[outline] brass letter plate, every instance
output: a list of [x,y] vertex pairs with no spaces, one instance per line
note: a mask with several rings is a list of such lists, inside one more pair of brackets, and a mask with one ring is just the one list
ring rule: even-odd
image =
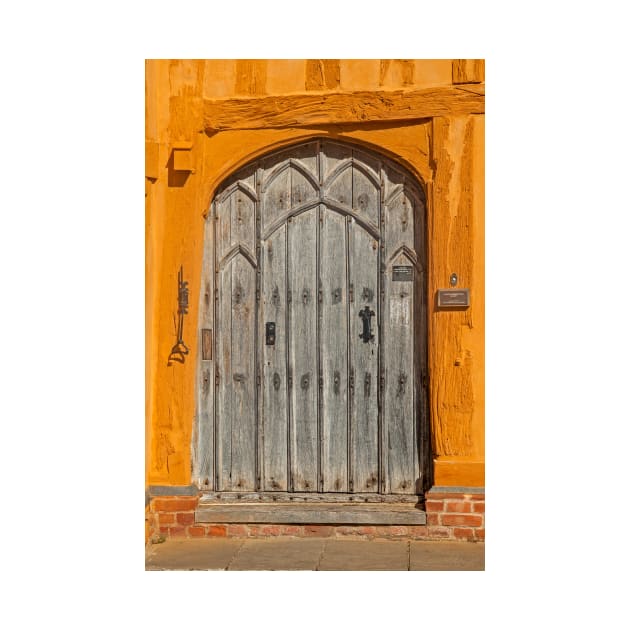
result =
[[470,300],[469,289],[439,289],[438,294],[437,307],[453,307],[466,308],[470,306]]

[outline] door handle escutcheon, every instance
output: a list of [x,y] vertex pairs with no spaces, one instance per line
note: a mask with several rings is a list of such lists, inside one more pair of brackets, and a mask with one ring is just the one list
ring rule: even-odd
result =
[[371,318],[376,314],[367,305],[364,309],[359,312],[359,316],[362,320],[363,324],[363,332],[359,335],[363,340],[365,344],[375,338],[371,329]]

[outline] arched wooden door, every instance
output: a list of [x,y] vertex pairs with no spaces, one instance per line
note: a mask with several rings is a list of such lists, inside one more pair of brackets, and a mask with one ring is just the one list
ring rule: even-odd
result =
[[268,155],[235,173],[218,191],[208,218],[202,288],[200,374],[196,477],[202,488],[218,492],[269,498],[276,493],[298,493],[317,498],[365,495],[365,500],[391,495],[415,495],[423,491],[422,459],[426,389],[425,210],[423,192],[410,175],[386,158],[349,145],[321,139]]

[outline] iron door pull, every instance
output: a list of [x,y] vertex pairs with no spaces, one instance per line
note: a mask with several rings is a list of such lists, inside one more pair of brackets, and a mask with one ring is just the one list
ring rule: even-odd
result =
[[363,324],[363,332],[359,335],[363,340],[365,344],[375,338],[371,329],[371,318],[376,314],[368,307],[370,306],[365,306],[365,308],[359,312],[359,316],[362,320]]

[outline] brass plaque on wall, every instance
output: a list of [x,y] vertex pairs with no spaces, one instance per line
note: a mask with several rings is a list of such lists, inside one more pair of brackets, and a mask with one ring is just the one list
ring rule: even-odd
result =
[[461,308],[470,306],[470,298],[469,289],[439,289],[438,292],[437,307],[457,307]]

